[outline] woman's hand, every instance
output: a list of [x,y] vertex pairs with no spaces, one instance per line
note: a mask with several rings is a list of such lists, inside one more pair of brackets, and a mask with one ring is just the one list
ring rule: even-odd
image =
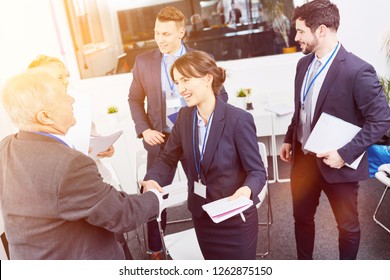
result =
[[234,200],[241,196],[244,196],[248,198],[248,200],[251,196],[251,192],[252,192],[250,188],[248,186],[245,186],[241,187],[228,199],[233,200]]
[[161,193],[165,192],[164,191],[162,187],[154,180],[150,180],[146,181],[139,181],[139,182],[141,193],[144,193],[152,189],[155,189]]
[[105,151],[101,152],[96,156],[104,158],[105,157],[109,157],[113,156],[113,155],[115,151],[113,146],[111,146]]

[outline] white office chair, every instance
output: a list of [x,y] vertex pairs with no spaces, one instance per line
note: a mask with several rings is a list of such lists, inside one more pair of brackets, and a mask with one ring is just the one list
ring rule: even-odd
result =
[[[140,191],[138,182],[143,179],[147,169],[147,151],[143,148],[141,148],[136,151],[136,179],[137,189],[139,193]],[[180,182],[185,186],[187,186],[187,182],[185,174],[183,170],[183,168],[180,162],[179,162],[173,182]],[[144,248],[143,252],[147,252],[148,245],[147,244],[147,239],[145,225],[143,225],[142,228],[144,244],[143,246]],[[167,221],[167,225],[179,223],[187,222],[191,221],[191,218],[183,218],[185,219],[169,220]]]
[[385,197],[387,192],[390,188],[390,164],[383,164],[378,168],[378,172],[376,172],[375,177],[381,182],[385,185],[385,188],[381,198],[374,212],[373,217],[374,221],[384,229],[388,232],[390,233],[390,229],[378,220],[376,216],[379,209]]
[[199,246],[195,231],[193,228],[167,235],[165,235],[161,225],[161,214],[164,209],[166,209],[184,204],[188,198],[188,187],[186,182],[180,181],[164,187],[164,193],[168,194],[164,196],[164,200],[160,210],[160,214],[157,220],[159,228],[165,260],[166,259],[170,258],[174,260],[202,260],[204,259]]
[[7,242],[5,234],[4,223],[2,213],[0,209],[0,233],[1,237],[0,252],[0,260],[7,260],[9,259],[7,246]]
[[[258,223],[259,227],[264,226],[266,227],[266,248],[265,252],[258,252],[257,255],[259,257],[264,257],[268,255],[270,251],[270,227],[272,223],[272,212],[270,196],[268,185],[268,180],[267,180],[265,185],[262,190],[258,196],[260,201],[256,206],[258,209],[266,200],[267,204],[267,208],[266,213],[267,217],[265,222],[260,222]],[[264,143],[258,142],[259,147],[259,151],[266,171],[268,170],[268,162],[267,158],[266,147]]]

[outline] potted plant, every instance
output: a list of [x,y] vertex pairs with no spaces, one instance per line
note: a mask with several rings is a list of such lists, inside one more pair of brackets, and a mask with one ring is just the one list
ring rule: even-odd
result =
[[380,75],[379,80],[383,88],[384,94],[385,92],[386,99],[388,104],[390,104],[390,78],[387,78],[383,76],[381,76]]
[[107,114],[113,114],[118,113],[118,108],[115,106],[109,106],[107,109]]
[[[381,139],[367,149],[368,156],[369,168],[370,177],[374,177],[376,172],[378,171],[379,166],[385,163],[388,163],[390,158],[390,128],[385,135]],[[390,107],[390,78],[386,78],[382,76],[378,76],[379,80],[383,88],[386,98],[387,103]]]
[[245,98],[245,104],[244,108],[247,110],[250,110],[254,109],[253,106],[250,96],[251,96],[252,90],[251,88],[241,88],[236,92],[236,96],[240,98]]
[[261,0],[264,7],[264,14],[266,18],[267,24],[269,30],[273,30],[275,33],[275,44],[284,44],[281,42],[284,42],[285,47],[281,48],[283,53],[292,53],[297,51],[296,46],[290,46],[289,36],[290,30],[290,22],[288,18],[284,15],[284,11],[283,7],[285,3],[281,0]]
[[116,123],[118,120],[118,107],[113,105],[111,107],[110,105],[107,109],[108,118],[112,121],[110,122]]

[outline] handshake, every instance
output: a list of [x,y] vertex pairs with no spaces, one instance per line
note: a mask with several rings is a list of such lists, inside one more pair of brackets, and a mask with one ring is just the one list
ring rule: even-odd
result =
[[163,202],[164,189],[154,180],[149,180],[147,181],[140,181],[138,182],[140,191],[140,193],[145,193],[149,191],[151,191],[156,194],[157,197],[159,201],[160,210]]

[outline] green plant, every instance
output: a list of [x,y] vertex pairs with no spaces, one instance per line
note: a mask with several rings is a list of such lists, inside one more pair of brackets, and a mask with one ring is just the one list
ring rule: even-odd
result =
[[379,80],[383,88],[383,90],[384,92],[388,103],[390,103],[390,78],[387,78],[382,76],[378,78],[380,79]]
[[384,39],[383,43],[383,47],[382,48],[384,49],[386,56],[389,62],[390,60],[390,31],[386,33]]
[[262,3],[264,6],[264,13],[267,19],[267,24],[269,29],[273,28],[274,22],[277,29],[278,31],[282,37],[286,45],[286,47],[290,47],[289,40],[289,30],[286,29],[288,28],[286,25],[282,17],[283,13],[283,11],[284,1],[280,0],[263,0]]
[[118,112],[118,107],[114,106],[109,106],[107,109],[107,114],[113,114]]
[[239,97],[247,97],[251,95],[252,89],[250,88],[243,88],[239,89],[236,93],[236,96]]

